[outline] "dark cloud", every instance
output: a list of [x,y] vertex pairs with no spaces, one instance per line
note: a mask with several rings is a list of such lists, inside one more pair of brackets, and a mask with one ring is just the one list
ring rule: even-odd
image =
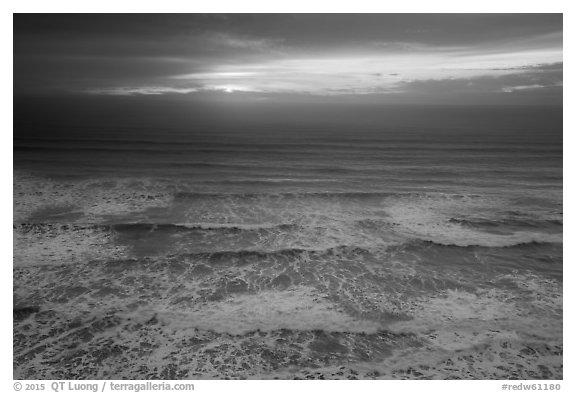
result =
[[562,29],[562,14],[294,14],[233,14],[229,15],[205,14],[15,14],[14,32],[16,36],[42,35],[46,38],[79,38],[110,37],[130,40],[139,38],[166,39],[209,31],[262,37],[281,38],[296,44],[325,44],[357,41],[411,41],[437,45],[472,44],[494,39],[517,38],[554,32]]

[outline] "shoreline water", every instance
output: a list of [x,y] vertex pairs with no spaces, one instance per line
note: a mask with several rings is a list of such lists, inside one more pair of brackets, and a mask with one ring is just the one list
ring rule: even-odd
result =
[[[162,188],[150,180],[113,181],[101,188],[101,181],[59,181],[16,173],[14,187],[14,308],[33,311],[14,313],[14,376],[19,379],[74,378],[157,379],[453,379],[562,379],[562,217],[548,209],[538,218],[534,209],[505,218],[506,205],[492,212],[504,224],[465,226],[475,220],[449,221],[457,211],[471,215],[475,208],[485,216],[498,199],[479,194],[470,198],[440,194],[377,194],[370,197],[353,193],[329,198],[300,194],[281,199],[255,194],[246,199],[236,196],[183,199],[171,188]],[[520,228],[538,239],[557,239],[558,243],[529,243],[508,247],[500,239],[513,236],[525,222],[533,225]],[[156,220],[207,224],[177,227]],[[330,252],[311,251],[320,244],[336,246]],[[455,247],[436,243],[449,238]]]

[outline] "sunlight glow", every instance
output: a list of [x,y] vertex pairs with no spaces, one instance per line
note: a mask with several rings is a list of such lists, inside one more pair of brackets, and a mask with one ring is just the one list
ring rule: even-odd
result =
[[230,93],[235,91],[277,93],[303,93],[324,95],[390,93],[401,92],[402,84],[420,80],[445,80],[481,77],[495,77],[523,72],[527,67],[553,63],[562,61],[562,49],[532,50],[498,53],[479,53],[463,50],[456,51],[452,49],[450,51],[361,55],[342,55],[338,56],[287,58],[248,63],[217,65],[207,72],[172,76],[172,80],[196,82],[201,90],[215,90]]

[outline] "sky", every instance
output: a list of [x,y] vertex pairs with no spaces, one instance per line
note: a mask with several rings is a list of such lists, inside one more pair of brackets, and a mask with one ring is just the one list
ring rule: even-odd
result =
[[561,106],[563,87],[562,14],[171,14],[14,14],[14,93],[16,121],[45,116],[111,116],[150,116],[150,112],[191,111],[201,115],[212,108],[253,110],[258,108],[335,105],[347,106],[368,105],[520,105]]
[[242,99],[269,100],[307,96],[320,100],[343,99],[393,102],[460,101],[463,96],[472,103],[489,103],[493,98],[511,102],[558,103],[562,92],[562,14],[237,14],[233,15],[165,14],[36,14],[17,14],[14,18],[14,94],[69,94],[138,96],[151,95],[185,95],[215,99],[220,95],[242,95]]

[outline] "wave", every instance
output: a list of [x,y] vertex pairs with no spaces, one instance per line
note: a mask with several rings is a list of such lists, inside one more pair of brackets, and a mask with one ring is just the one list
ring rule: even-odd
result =
[[217,263],[244,260],[259,260],[271,258],[297,258],[306,256],[315,258],[322,257],[348,256],[369,255],[374,251],[363,247],[344,245],[339,246],[322,249],[288,248],[277,250],[251,250],[247,249],[239,250],[230,250],[210,252],[184,253],[176,255],[180,258],[201,259],[206,259],[212,263]]
[[475,194],[464,194],[433,192],[383,192],[379,191],[353,192],[341,191],[343,192],[334,191],[336,192],[298,192],[254,193],[213,193],[191,192],[178,192],[174,194],[174,199],[235,199],[295,199],[304,198],[336,199],[345,198],[353,199],[386,198],[437,198],[452,199],[475,198],[481,198],[481,195]]
[[[403,222],[396,222],[392,216],[381,217],[357,217],[345,223],[331,223],[327,226],[314,226],[318,223],[305,224],[293,222],[243,224],[239,223],[216,223],[194,222],[189,223],[115,222],[89,224],[75,223],[71,224],[57,223],[26,223],[14,224],[13,229],[18,233],[51,233],[55,234],[72,231],[90,231],[115,233],[122,237],[124,242],[133,240],[166,241],[165,236],[180,234],[185,236],[176,239],[186,246],[196,244],[190,240],[208,233],[213,233],[215,237],[209,237],[214,246],[209,251],[193,255],[204,258],[265,258],[273,255],[277,257],[295,257],[306,253],[312,256],[327,256],[372,253],[377,254],[392,247],[425,254],[430,247],[461,249],[517,248],[558,246],[562,244],[562,232],[547,233],[540,231],[511,231],[507,234],[499,234],[483,232],[468,228],[458,229],[455,224],[464,225],[465,220],[453,219],[449,221],[454,228],[426,226],[420,231],[407,230]],[[335,195],[358,196],[364,197],[364,193],[339,193]],[[548,220],[557,229],[563,224],[559,220]],[[226,247],[237,248],[240,244],[247,249],[233,250],[221,250]],[[260,198],[261,194],[242,194],[251,197]],[[482,225],[499,225],[488,221]],[[209,194],[193,194],[205,196],[215,197]],[[391,195],[377,193],[368,195]],[[300,194],[285,194],[291,196]],[[323,196],[327,194],[312,194]]]
[[483,245],[468,245],[446,244],[427,240],[413,239],[402,243],[389,244],[385,246],[379,245],[374,247],[350,245],[342,245],[325,248],[301,248],[295,247],[272,250],[254,249],[226,250],[207,252],[196,252],[173,254],[172,257],[197,260],[202,259],[216,264],[225,263],[233,263],[237,261],[247,261],[271,259],[282,259],[305,258],[319,259],[326,258],[350,258],[365,257],[384,258],[391,253],[404,252],[429,254],[431,248],[445,250],[463,250],[474,251],[500,249],[522,250],[526,251],[530,250],[554,248],[562,247],[560,243],[535,241],[527,242],[521,242],[509,245],[492,247]]
[[515,218],[497,219],[464,219],[450,218],[448,222],[472,228],[490,228],[506,226],[536,228],[540,228],[563,227],[563,221],[555,219],[546,219],[542,220],[534,219],[519,219]]
[[128,223],[106,224],[69,224],[47,223],[21,223],[17,225],[13,223],[13,229],[21,233],[34,232],[44,232],[53,230],[58,231],[65,231],[69,230],[74,231],[92,230],[126,232],[183,232],[210,231],[227,233],[231,233],[268,231],[272,230],[287,231],[298,230],[302,226],[290,223],[274,224],[228,224],[206,223]]
[[523,241],[511,242],[507,244],[490,246],[477,244],[463,245],[452,243],[445,243],[437,241],[416,239],[395,246],[391,246],[391,248],[414,251],[424,251],[433,248],[445,249],[464,250],[498,249],[528,249],[556,247],[561,247],[563,243],[557,242],[532,240],[530,241]]
[[191,231],[209,231],[231,233],[236,233],[248,231],[278,230],[283,231],[297,230],[301,227],[296,224],[285,223],[281,224],[235,224],[199,223],[164,223],[160,224],[150,223],[123,223],[108,225],[110,229],[123,232],[132,231],[144,231],[148,232],[163,231],[188,232]]

